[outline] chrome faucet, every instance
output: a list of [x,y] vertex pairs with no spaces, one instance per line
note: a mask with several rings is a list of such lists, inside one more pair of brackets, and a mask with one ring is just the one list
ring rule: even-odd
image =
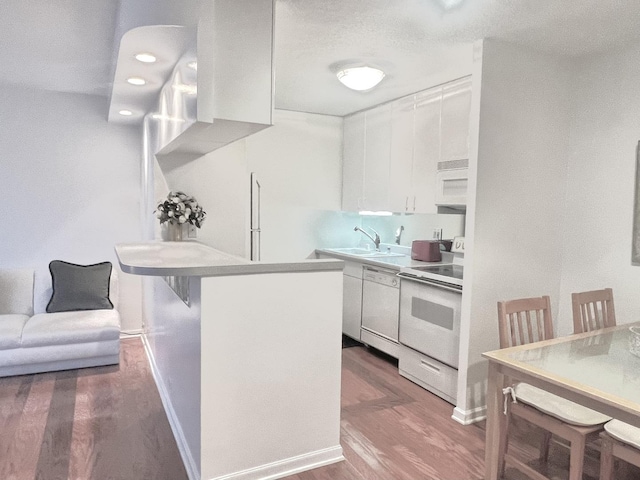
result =
[[359,231],[368,237],[375,245],[376,252],[377,251],[379,251],[379,247],[381,240],[379,235],[373,228],[369,228],[375,233],[375,238],[373,237],[365,231],[360,228],[360,227],[356,226],[353,231]]
[[404,229],[404,226],[401,225],[396,231],[395,238],[395,243],[399,245],[400,245],[401,237],[402,233]]

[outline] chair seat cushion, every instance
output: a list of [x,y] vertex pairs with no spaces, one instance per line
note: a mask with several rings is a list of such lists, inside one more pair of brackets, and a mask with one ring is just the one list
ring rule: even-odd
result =
[[611,420],[611,418],[596,411],[585,407],[548,392],[525,383],[518,383],[514,389],[517,400],[522,402],[563,421],[578,426],[592,426],[602,424]]
[[613,419],[604,425],[606,432],[614,438],[622,442],[630,445],[636,448],[640,449],[640,428],[638,428],[618,420]]
[[21,344],[21,338],[24,325],[28,322],[29,316],[21,314],[5,314],[0,316],[0,350],[15,348],[19,348]]
[[63,312],[38,314],[30,318],[24,327],[22,335],[22,347],[36,347],[46,345],[53,345],[70,344],[111,340],[118,340],[120,333],[120,317],[117,310],[92,310],[88,311]]

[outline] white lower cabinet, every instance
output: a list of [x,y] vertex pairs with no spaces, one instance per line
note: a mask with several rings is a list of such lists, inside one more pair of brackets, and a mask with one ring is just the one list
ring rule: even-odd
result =
[[343,273],[343,333],[357,340],[362,340],[360,335],[361,329],[362,307],[362,296],[363,292],[362,285],[362,265],[354,262],[345,262]]
[[453,404],[456,405],[457,386],[458,370],[453,368],[403,345],[399,345],[399,374]]

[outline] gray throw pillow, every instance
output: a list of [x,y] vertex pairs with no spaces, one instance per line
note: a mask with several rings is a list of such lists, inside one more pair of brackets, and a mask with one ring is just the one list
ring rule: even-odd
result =
[[69,311],[113,309],[113,305],[109,298],[109,284],[112,267],[111,262],[104,262],[92,265],[78,265],[54,259],[48,266],[51,273],[53,293],[45,311],[51,313]]

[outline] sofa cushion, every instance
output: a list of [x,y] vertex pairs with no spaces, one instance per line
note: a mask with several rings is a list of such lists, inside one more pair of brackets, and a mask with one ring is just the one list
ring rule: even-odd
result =
[[24,269],[0,269],[0,315],[5,314],[16,314],[33,315],[34,270]]
[[102,341],[119,339],[120,331],[120,316],[116,310],[93,310],[89,311],[64,312],[37,314],[30,318],[24,327],[22,335],[22,347],[34,347],[46,345],[55,345]]
[[21,347],[21,339],[23,328],[29,318],[29,315],[17,314],[6,314],[4,315],[0,315],[0,350],[15,348]]
[[78,265],[58,260],[54,260],[49,264],[52,280],[53,294],[46,308],[47,313],[87,310],[114,309],[109,297],[109,289],[112,264],[108,262],[90,265]]

